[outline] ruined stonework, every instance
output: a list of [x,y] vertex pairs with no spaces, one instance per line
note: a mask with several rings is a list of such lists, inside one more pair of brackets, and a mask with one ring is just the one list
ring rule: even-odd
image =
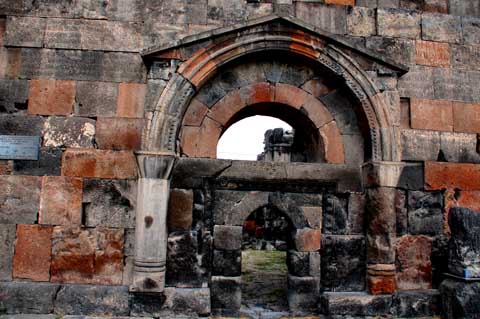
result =
[[[0,159],[0,317],[25,314],[40,318],[59,316],[178,317],[238,316],[242,314],[242,249],[249,218],[254,212],[275,212],[285,223],[280,244],[286,252],[288,315],[324,315],[328,317],[473,317],[478,315],[479,278],[480,140],[480,6],[477,0],[200,0],[20,1],[0,0],[0,135],[40,137],[38,160],[12,158]],[[232,124],[253,115],[269,115],[285,121],[294,128],[294,137],[272,133],[267,139],[278,146],[267,149],[262,161],[216,160],[217,141]],[[280,149],[284,157],[272,156]]]

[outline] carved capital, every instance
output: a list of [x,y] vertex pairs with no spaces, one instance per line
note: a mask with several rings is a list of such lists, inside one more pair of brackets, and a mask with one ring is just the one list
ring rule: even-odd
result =
[[140,175],[142,178],[165,179],[169,180],[177,157],[174,153],[160,152],[155,152],[139,151],[135,153],[137,162],[139,169]]

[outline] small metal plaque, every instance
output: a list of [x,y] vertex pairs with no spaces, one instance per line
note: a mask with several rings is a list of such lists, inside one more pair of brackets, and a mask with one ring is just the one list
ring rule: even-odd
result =
[[0,135],[0,159],[29,160],[39,160],[39,155],[40,137],[36,136],[27,136],[5,135]]

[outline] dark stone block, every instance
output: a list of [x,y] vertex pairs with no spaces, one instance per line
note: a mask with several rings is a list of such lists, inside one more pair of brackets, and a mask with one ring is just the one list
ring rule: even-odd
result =
[[58,284],[42,283],[14,282],[0,282],[0,314],[2,310],[7,314],[45,314],[52,313],[54,309],[54,300],[59,288]]
[[58,148],[53,148],[41,147],[39,154],[39,161],[15,160],[14,163],[14,175],[23,175],[42,176],[46,175],[51,176],[59,176],[61,173],[61,164],[62,150]]
[[309,276],[310,268],[310,260],[308,252],[300,252],[293,250],[289,250],[287,253],[287,266],[290,274],[294,276],[300,277]]
[[325,235],[322,240],[321,266],[322,288],[328,291],[361,291],[365,289],[366,273],[366,259],[365,236],[333,236]]
[[225,96],[227,92],[226,92],[218,82],[212,81],[207,83],[202,87],[202,88],[197,94],[195,98],[210,108],[224,96]]
[[[0,281],[12,281],[12,273],[14,249],[14,244],[16,236],[16,224],[0,224]],[[1,303],[1,296],[0,298],[0,305]]]
[[408,229],[410,234],[422,234],[435,235],[443,233],[443,197],[441,193],[434,193],[418,191],[412,191],[408,193]]
[[38,136],[42,136],[42,132],[44,124],[44,118],[37,116],[30,116],[8,115],[0,115],[0,135],[15,135]]
[[213,275],[228,276],[241,276],[241,250],[228,251],[222,250],[214,250],[213,259]]
[[240,308],[241,304],[241,277],[232,277],[212,276],[211,281],[210,287],[211,291],[211,303],[212,311],[216,311],[219,310],[223,311],[228,310],[226,311],[233,314],[237,314]]
[[448,272],[448,245],[449,239],[446,235],[442,235],[434,238],[432,244],[431,265],[432,263],[432,288],[438,288],[441,282],[444,278],[444,273]]
[[0,79],[0,113],[22,113],[26,111],[27,107],[27,103],[29,92],[29,84],[28,80],[22,80]]
[[242,243],[242,226],[232,226],[214,225],[214,245],[216,249],[227,250],[237,250],[241,249]]
[[366,41],[366,47],[371,50],[395,61],[404,64],[414,64],[415,60],[415,50],[414,41],[406,39],[395,38],[379,37],[369,37]]
[[290,275],[288,277],[288,302],[290,311],[297,312],[302,312],[316,310],[318,303],[319,279],[318,277],[298,277]]
[[389,315],[392,303],[392,297],[389,295],[370,295],[365,293],[340,292],[336,293],[327,292],[321,296],[320,304],[323,314],[334,316],[374,316]]
[[407,233],[408,229],[408,212],[407,207],[406,192],[401,190],[397,190],[396,193],[395,199],[396,221],[396,229],[397,235],[403,235]]
[[364,194],[355,193],[351,193],[349,197],[348,206],[348,226],[349,234],[365,234],[365,212],[366,198]]
[[114,117],[116,113],[118,93],[118,83],[82,81],[78,81],[76,85],[76,97],[75,114],[80,116],[93,117],[101,116],[102,117]]
[[438,290],[418,290],[416,291],[401,291],[396,293],[393,298],[393,310],[396,316],[403,318],[432,317],[440,314],[441,305],[440,302],[440,295]]
[[344,235],[348,233],[347,225],[348,221],[348,211],[347,206],[348,202],[348,198],[329,194],[323,196],[324,201],[323,216],[323,233],[327,234]]
[[335,120],[342,135],[348,134],[351,135],[357,134],[361,134],[359,129],[357,117],[354,110],[355,108],[347,97],[348,97],[348,93],[343,90],[336,90],[324,96],[320,99],[331,113]]
[[451,279],[447,279],[442,282],[439,288],[441,296],[443,308],[443,314],[446,319],[467,318],[477,318],[480,313],[480,282],[462,282]]
[[126,316],[130,314],[129,305],[129,296],[128,287],[124,286],[99,286],[77,285],[65,285],[60,288],[56,297],[55,304],[55,313],[63,315],[69,314],[76,315],[120,316]]
[[152,316],[161,312],[165,302],[166,298],[165,294],[161,293],[132,293],[131,296],[131,311],[130,315],[135,316]]

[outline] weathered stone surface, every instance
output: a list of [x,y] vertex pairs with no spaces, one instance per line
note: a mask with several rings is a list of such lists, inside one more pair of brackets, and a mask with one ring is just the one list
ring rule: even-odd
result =
[[15,245],[15,253],[13,261],[13,278],[28,279],[34,281],[50,281],[50,266],[52,239],[51,240],[52,231],[52,227],[33,225],[17,225],[17,239]]
[[480,36],[478,30],[479,32],[480,27],[478,24],[480,19],[477,17],[478,18],[468,17],[462,17],[463,38],[466,44],[480,44]]
[[432,243],[432,239],[425,236],[411,236],[407,235],[399,238],[396,244],[396,261],[397,271],[396,276],[397,286],[399,290],[405,290],[428,289],[432,288],[432,267],[431,263]]
[[433,72],[435,99],[454,100],[468,102],[476,102],[480,100],[480,93],[472,83],[480,78],[480,72],[472,70],[467,70],[452,68],[434,68]]
[[378,295],[376,296],[361,292],[351,293],[353,292],[327,292],[322,295],[320,303],[323,312],[330,315],[370,316],[378,316],[383,314],[387,314],[390,312],[391,302],[391,296],[387,295],[386,296]]
[[411,99],[410,109],[411,115],[411,124],[412,128],[417,129],[435,130],[444,131],[453,131],[453,103],[449,101],[430,100],[418,99]]
[[360,7],[352,7],[347,9],[347,30],[348,34],[356,36],[370,36],[375,35],[376,31],[375,11],[371,9]]
[[226,309],[234,313],[239,311],[241,304],[241,277],[232,277],[212,276],[211,281],[210,287],[211,291],[211,307],[213,312]]
[[380,188],[368,189],[367,194],[367,201],[368,229],[368,233],[374,235],[378,235],[386,233],[395,233],[396,216],[395,207],[395,203],[396,189],[384,187],[378,187]]
[[348,226],[349,234],[363,234],[365,231],[365,211],[366,199],[365,195],[358,193],[351,193],[348,200],[348,210],[349,214],[348,219]]
[[19,160],[14,160],[13,167],[14,175],[20,175],[41,176],[45,175],[52,176],[56,176],[60,175],[62,150],[57,148],[51,148],[41,147],[39,153],[39,161]]
[[295,233],[295,239],[294,239],[296,250],[304,252],[311,252],[318,251],[321,246],[321,242],[322,234],[320,230],[307,228],[303,228],[301,229],[297,229]]
[[328,291],[361,291],[365,289],[366,264],[365,245],[365,240],[364,236],[340,236],[324,235],[322,241],[321,275],[322,281],[322,288]]
[[146,84],[140,83],[119,83],[119,89],[117,107],[117,116],[121,117],[134,118],[144,118],[144,108],[146,92],[147,87]]
[[468,278],[474,277],[476,278],[480,277],[480,240],[479,236],[480,224],[480,215],[476,212],[468,209],[457,207],[453,207],[450,211],[448,222],[450,227],[451,235],[449,246],[448,271],[453,274],[461,277]]
[[[454,133],[442,132],[440,135],[440,143],[442,154],[439,154],[438,160],[445,160],[449,162],[476,163],[480,163],[480,154],[477,150],[477,140],[478,138],[476,134],[458,133]],[[470,117],[473,117],[474,113],[470,113]],[[443,159],[441,156],[439,155],[443,155]]]
[[398,316],[403,318],[407,318],[424,316],[426,317],[439,315],[441,310],[439,290],[425,290],[411,291],[399,291],[394,295],[393,300],[394,313]]
[[388,187],[409,189],[414,190],[421,189],[424,187],[423,166],[414,163],[394,162],[380,162],[378,163],[371,163],[363,166],[364,176],[364,185],[367,187],[383,186]]
[[419,98],[430,99],[435,98],[434,83],[434,70],[432,67],[424,66],[413,66],[407,74],[399,79],[398,86],[399,92],[401,97],[414,97]]
[[8,16],[7,21],[5,39],[4,41],[6,46],[27,47],[43,47],[43,41],[45,33],[45,27],[48,19],[29,17],[22,17]]
[[479,70],[478,64],[480,63],[480,47],[477,45],[451,45],[451,62],[454,67],[458,69]]
[[439,288],[441,296],[444,316],[448,319],[461,318],[475,318],[480,312],[480,305],[478,301],[480,297],[480,282],[463,282],[450,279],[445,279]]
[[421,16],[418,12],[398,9],[377,9],[377,22],[378,34],[382,36],[392,37],[407,38],[413,39],[420,38],[421,30],[420,28]]
[[56,225],[79,225],[82,221],[82,188],[83,184],[82,179],[76,178],[44,176],[42,183],[42,191],[40,199],[39,224]]
[[299,252],[295,250],[289,250],[287,253],[287,266],[290,274],[294,276],[301,277],[310,276],[310,259],[309,254],[311,253],[305,252]]
[[43,146],[48,147],[53,147],[62,148],[66,147],[83,148],[89,148],[94,146],[95,126],[95,121],[90,119],[73,117],[68,118],[62,117],[50,117],[44,122],[43,135]]
[[407,198],[406,191],[402,190],[397,190],[396,193],[395,199],[396,221],[396,234],[398,235],[402,235],[408,232],[408,217],[407,202]]
[[416,40],[416,64],[438,67],[450,67],[450,48],[448,43],[443,43],[428,41]]
[[192,227],[193,215],[193,190],[173,189],[170,192],[168,214],[168,226],[170,230],[187,230]]
[[0,79],[0,113],[24,113],[27,107],[27,103],[29,92],[29,83],[27,80],[7,79]]
[[78,81],[76,87],[76,102],[74,109],[75,114],[79,116],[92,117],[102,116],[103,117],[108,117],[115,116],[117,103],[118,89],[118,83],[102,82]]
[[441,42],[456,43],[460,43],[462,39],[462,35],[461,18],[449,15],[437,14],[432,14],[426,13],[422,15],[422,40],[428,40]]
[[2,295],[0,300],[3,310],[6,314],[43,314],[52,313],[54,308],[54,302],[57,292],[60,288],[58,284],[42,283],[16,282],[0,282],[0,291],[2,291]]
[[12,277],[14,248],[14,243],[16,235],[16,226],[13,224],[0,224],[0,281],[11,281]]
[[475,104],[454,102],[453,104],[454,124],[454,130],[457,132],[465,132],[476,133],[480,132],[480,121],[478,118],[478,114],[480,114],[480,104],[476,103]]
[[443,197],[441,193],[436,192],[408,191],[408,230],[410,234],[440,235],[443,231]]
[[318,303],[319,279],[318,277],[299,277],[288,275],[288,299],[289,309],[294,312],[311,311],[317,309]]
[[331,234],[342,235],[348,234],[348,228],[347,228],[349,213],[347,206],[348,202],[348,198],[340,196],[330,195],[330,194],[324,196],[323,224],[323,233],[327,234]]
[[85,225],[88,227],[96,227],[100,226],[118,228],[135,228],[135,213],[137,190],[137,186],[135,181],[123,180],[89,179],[85,179],[83,190],[83,208],[85,216]]
[[28,114],[51,115],[67,115],[72,113],[75,97],[76,84],[74,81],[52,80],[40,79],[42,80],[30,80],[30,90],[28,102]]
[[[437,190],[451,188],[457,188],[463,190],[480,190],[480,165],[473,164],[451,163],[429,162],[425,162],[425,188],[429,190]],[[470,177],[465,180],[464,176]]]
[[236,250],[241,249],[242,239],[242,226],[228,226],[214,225],[214,245],[216,249],[227,250]]
[[39,207],[41,184],[41,177],[23,176],[0,176],[0,189],[3,189],[0,193],[0,224],[34,224],[37,220],[37,215]]
[[75,15],[80,18],[95,19],[105,19],[119,21],[143,21],[142,17],[145,9],[146,2],[140,1],[114,0],[108,3],[108,5],[89,0],[78,0],[75,5]]
[[402,160],[408,160],[412,161],[427,160],[434,161],[438,159],[439,153],[441,149],[441,132],[422,130],[415,130],[405,129],[401,131],[402,151]]
[[30,116],[8,115],[0,115],[0,134],[5,135],[15,135],[38,136],[42,136],[42,131],[45,120],[40,116]]
[[95,229],[87,229],[57,226],[54,230],[52,237],[53,242],[52,251],[51,281],[57,282],[97,284],[120,285],[122,282],[124,233],[123,229],[118,230],[114,229],[99,228]]
[[226,251],[224,250],[214,250],[213,257],[213,265],[212,274],[222,276],[241,276],[241,250]]
[[120,150],[137,150],[141,148],[142,131],[145,121],[142,119],[118,118],[109,118],[101,117],[97,119],[96,135],[95,141],[97,142],[99,148],[103,149]]
[[[298,2],[295,7],[296,9],[295,13],[296,17],[309,23],[323,30],[338,34],[346,34],[346,7],[342,6],[331,6],[318,3]],[[314,15],[310,14],[313,12],[317,13]]]
[[129,316],[129,298],[128,287],[124,286],[94,286],[72,285],[66,285],[61,287],[57,294],[54,307],[55,313],[63,315],[86,315],[109,316]]
[[63,153],[62,160],[62,175],[74,177],[82,177],[126,179],[131,179],[137,177],[137,169],[134,155],[128,151],[110,151],[100,150],[78,149],[68,149]]

